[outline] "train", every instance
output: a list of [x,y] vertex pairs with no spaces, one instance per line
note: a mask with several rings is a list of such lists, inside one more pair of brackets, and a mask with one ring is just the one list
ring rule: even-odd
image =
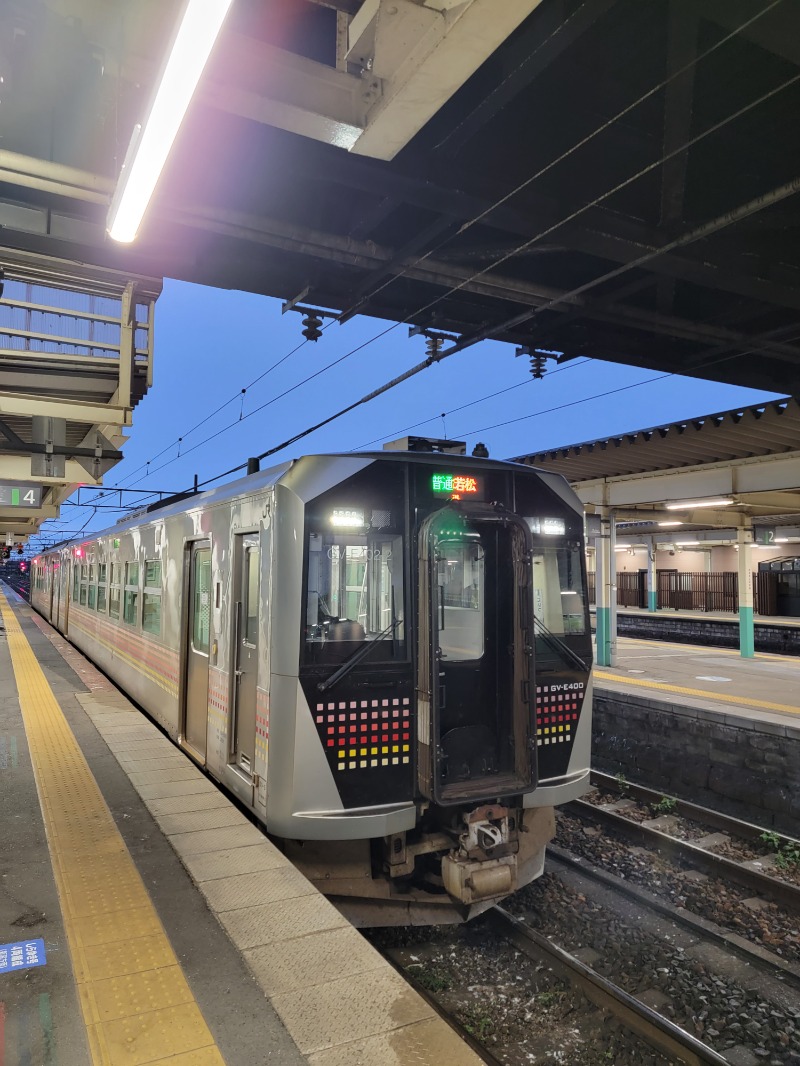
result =
[[104,531],[48,550],[32,560],[31,605],[124,691],[204,770],[238,800],[304,874],[357,926],[463,922],[542,874],[546,845],[555,833],[554,808],[589,788],[592,654],[581,503],[562,477],[509,462],[467,456],[452,443],[412,440],[385,451],[305,456],[187,497],[157,502]]

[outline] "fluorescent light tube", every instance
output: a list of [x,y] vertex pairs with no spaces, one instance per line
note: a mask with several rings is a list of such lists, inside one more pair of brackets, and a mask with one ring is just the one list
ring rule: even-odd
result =
[[187,0],[181,23],[149,113],[144,125],[135,129],[112,201],[107,220],[108,233],[112,239],[127,243],[134,240],[156,185],[232,0]]
[[658,527],[674,527],[681,526],[685,523],[675,520],[677,521],[666,521],[658,522]]
[[714,506],[719,507],[732,505],[734,501],[729,499],[715,499],[709,499],[691,500],[678,503],[673,503],[665,504],[666,510],[676,510],[689,509]]

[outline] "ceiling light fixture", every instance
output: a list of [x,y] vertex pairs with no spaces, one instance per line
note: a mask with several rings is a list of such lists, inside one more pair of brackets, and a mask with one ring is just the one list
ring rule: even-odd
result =
[[229,8],[233,0],[187,0],[177,33],[145,124],[135,127],[108,214],[107,225],[109,236],[116,241],[128,243],[134,240],[171,148]]
[[706,499],[692,500],[675,503],[669,503],[664,505],[667,510],[680,510],[704,507],[721,507],[733,505],[734,501],[730,499],[722,499],[715,498],[711,499]]
[[674,521],[666,521],[658,522],[658,527],[673,527],[682,526],[684,523],[681,521],[676,520]]

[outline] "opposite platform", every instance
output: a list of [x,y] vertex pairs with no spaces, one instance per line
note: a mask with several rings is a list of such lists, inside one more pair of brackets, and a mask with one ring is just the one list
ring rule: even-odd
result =
[[[1,829],[0,942],[45,943],[46,964],[0,974],[0,1062],[70,1066],[163,1063],[186,1066],[308,1062],[322,1066],[451,1062],[470,1066],[481,1061],[228,799],[101,675],[11,592],[1,606],[9,644],[0,646],[0,760],[4,818]],[[20,700],[11,680],[12,658]]]

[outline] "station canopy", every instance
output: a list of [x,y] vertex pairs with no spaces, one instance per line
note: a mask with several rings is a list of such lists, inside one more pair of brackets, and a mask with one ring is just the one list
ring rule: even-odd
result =
[[165,276],[270,295],[332,310],[342,318],[364,313],[453,334],[461,346],[491,336],[565,359],[588,356],[800,396],[798,192],[800,188],[800,5],[794,0],[359,0],[235,0],[136,243],[122,248],[106,238],[105,218],[135,124],[143,119],[182,6],[177,0],[2,0],[0,6],[0,265],[17,280],[55,263],[63,276],[76,264],[132,276],[159,280]]
[[612,510],[618,523],[635,527],[636,535],[658,534],[666,538],[669,526],[681,526],[683,530],[733,530],[737,527],[777,528],[793,539],[800,522],[800,401],[786,396],[776,401],[732,410],[516,457],[514,461],[561,474],[569,481],[590,513]]

